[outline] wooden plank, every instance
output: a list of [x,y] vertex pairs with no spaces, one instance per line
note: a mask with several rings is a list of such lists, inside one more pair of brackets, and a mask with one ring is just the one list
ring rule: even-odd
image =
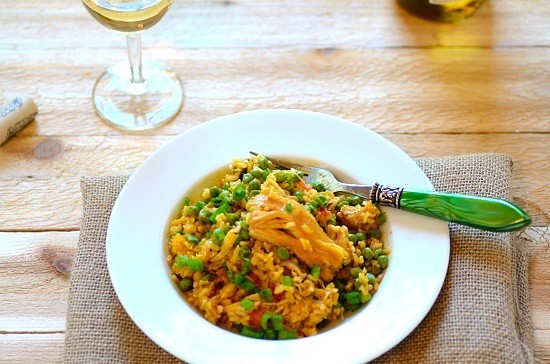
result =
[[0,332],[55,332],[65,330],[70,268],[71,268],[78,238],[78,232],[9,233],[0,233],[0,239],[2,243],[0,251],[0,285],[2,293],[2,308],[0,312]]
[[546,363],[550,362],[550,330],[534,330],[535,346],[535,357],[538,363]]
[[[65,339],[63,333],[56,333],[52,334],[8,334],[0,335],[0,362],[4,363],[19,364],[29,363],[46,358],[48,363],[62,363],[64,350],[64,343]],[[550,330],[535,330],[535,355],[539,363],[545,363],[550,361]]]
[[[455,25],[428,22],[414,17],[396,5],[395,1],[347,1],[344,7],[339,0],[267,1],[248,0],[238,1],[195,1],[175,2],[162,21],[146,33],[145,45],[155,44],[179,48],[256,48],[307,47],[330,48],[466,46],[487,47],[532,46],[548,45],[550,5],[544,0],[523,1],[503,0],[486,2],[474,16],[464,23]],[[78,2],[68,0],[44,3],[37,0],[21,2],[16,7],[8,2],[0,2],[0,33],[9,35],[0,39],[0,49],[40,49],[65,48],[94,49],[110,47],[123,47],[122,38],[99,26]],[[68,31],[79,29],[79,36],[67,36]]]
[[[545,70],[550,62],[550,49],[453,49],[281,50],[179,50],[153,49],[145,57],[163,59],[175,69],[184,81],[186,97],[184,108],[174,121],[159,129],[143,133],[143,135],[172,135],[213,118],[237,112],[266,108],[298,108],[338,115],[379,132],[394,133],[482,133],[549,132],[550,128],[549,84],[550,76]],[[75,52],[71,50],[28,51],[23,58],[18,51],[0,51],[0,90],[28,93],[37,102],[40,111],[36,121],[22,131],[21,135],[127,135],[99,121],[92,107],[90,97],[95,80],[108,65],[125,57],[122,51],[97,49],[92,52]]]
[[23,364],[41,362],[52,364],[57,363],[62,363],[63,359],[65,342],[65,336],[63,332],[60,333],[30,334],[0,334],[0,363]]
[[[131,173],[158,147],[171,138],[166,136],[56,137],[22,137],[18,136],[0,148],[0,163],[4,168],[0,169],[0,204],[4,213],[0,222],[0,230],[38,231],[44,229],[79,230],[82,206],[79,177],[86,174],[104,174]],[[415,135],[383,134],[412,157],[442,156],[484,152],[510,153],[514,161],[512,192],[516,202],[534,218],[534,225],[543,226],[550,224],[550,193],[547,188],[550,167],[548,136],[543,134],[435,134]]]
[[[57,362],[62,356],[64,345],[64,327],[68,289],[67,273],[76,248],[78,232],[46,232],[42,233],[0,233],[1,248],[0,253],[0,284],[3,294],[3,308],[0,312],[0,362],[19,363],[29,362],[34,358],[48,358],[48,362]],[[531,238],[531,245],[533,256],[529,271],[530,279],[531,306],[534,323],[535,345],[537,358],[544,362],[550,358],[550,304],[548,304],[549,291],[547,283],[550,270],[550,250],[544,242],[536,237],[548,234],[548,228],[527,228],[526,236]]]

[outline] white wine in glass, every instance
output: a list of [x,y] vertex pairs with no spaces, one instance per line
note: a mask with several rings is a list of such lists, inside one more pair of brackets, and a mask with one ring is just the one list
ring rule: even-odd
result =
[[93,92],[93,102],[95,110],[103,120],[117,127],[129,130],[141,130],[150,129],[161,125],[171,120],[181,108],[183,103],[183,90],[177,75],[158,61],[142,62],[141,53],[141,32],[155,25],[164,15],[171,4],[173,0],[81,0],[88,12],[101,24],[108,28],[126,35],[129,62],[122,62],[112,65],[96,82]]

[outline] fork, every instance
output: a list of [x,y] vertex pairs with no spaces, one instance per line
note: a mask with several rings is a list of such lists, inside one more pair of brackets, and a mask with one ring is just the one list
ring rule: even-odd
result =
[[[325,189],[335,193],[341,192],[356,195],[382,205],[400,209],[438,219],[468,226],[484,230],[499,232],[507,232],[522,229],[531,223],[530,217],[519,207],[505,200],[485,197],[451,193],[430,191],[406,190],[402,188],[387,186],[376,183],[372,186],[356,184],[343,183],[337,180],[329,170],[323,168],[301,165],[269,157],[264,155],[270,162],[283,169],[293,169],[302,171],[304,175],[303,179],[306,184],[321,183]],[[257,157],[259,153],[249,152]]]

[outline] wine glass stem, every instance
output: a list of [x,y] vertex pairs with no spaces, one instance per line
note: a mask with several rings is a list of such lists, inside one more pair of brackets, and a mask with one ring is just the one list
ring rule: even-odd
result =
[[126,35],[128,54],[131,71],[131,84],[143,84],[145,81],[142,74],[142,64],[141,41],[141,34],[137,33],[130,33]]

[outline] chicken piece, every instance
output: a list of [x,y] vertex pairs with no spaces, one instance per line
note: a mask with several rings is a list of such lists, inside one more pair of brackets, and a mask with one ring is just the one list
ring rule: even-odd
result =
[[[313,216],[299,203],[285,196],[284,193],[274,181],[267,181],[262,188],[262,193],[249,200],[246,207],[250,213],[248,219],[250,235],[254,238],[280,247],[284,247],[296,254],[298,258],[310,267],[318,264],[321,268],[320,277],[326,282],[331,281],[336,273],[341,269],[342,265],[349,257],[345,249],[335,243],[326,235]],[[288,205],[292,207],[291,212],[284,208]]]
[[354,206],[344,205],[338,213],[337,216],[343,224],[349,227],[359,229],[366,231],[370,228],[375,224],[375,217],[378,216],[378,211],[370,202],[364,205],[358,205]]

